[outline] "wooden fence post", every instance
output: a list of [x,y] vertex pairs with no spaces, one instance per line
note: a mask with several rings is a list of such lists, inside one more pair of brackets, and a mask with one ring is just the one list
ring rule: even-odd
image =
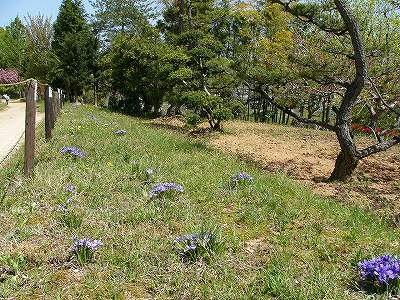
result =
[[51,93],[52,91],[50,86],[46,86],[45,97],[45,136],[47,140],[50,140],[52,137],[53,119],[54,118],[53,113],[52,104]]
[[57,114],[59,114],[61,110],[61,104],[60,93],[60,89],[57,89]]
[[26,100],[26,106],[25,129],[25,144],[24,167],[24,173],[26,177],[32,176],[34,164],[35,146],[35,140],[36,118],[36,108],[37,86],[37,81],[31,80],[29,83],[26,95],[27,95]]
[[57,108],[56,104],[57,100],[56,101],[57,97],[57,92],[53,90],[52,93],[52,109],[53,113],[52,116],[53,114],[52,123],[52,129],[54,129],[57,118]]
[[63,91],[59,89],[60,103],[60,108],[62,111],[63,105]]

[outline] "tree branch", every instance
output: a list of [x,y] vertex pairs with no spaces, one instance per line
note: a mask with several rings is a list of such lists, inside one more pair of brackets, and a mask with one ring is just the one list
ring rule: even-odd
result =
[[311,15],[299,14],[289,5],[294,2],[293,0],[289,0],[289,2],[287,2],[280,0],[271,0],[272,3],[276,3],[282,5],[287,12],[288,12],[300,20],[304,22],[312,24],[319,28],[321,30],[327,33],[332,33],[338,36],[342,36],[346,34],[348,32],[347,28],[331,28],[326,26],[317,20]]
[[327,129],[331,131],[335,131],[336,127],[333,125],[328,124],[315,120],[308,119],[300,117],[300,116],[295,113],[290,109],[289,108],[279,104],[266,92],[264,88],[260,87],[256,90],[252,89],[250,85],[249,84],[245,82],[246,85],[252,90],[257,91],[264,96],[265,96],[268,102],[295,119],[301,123],[320,126],[321,127]]

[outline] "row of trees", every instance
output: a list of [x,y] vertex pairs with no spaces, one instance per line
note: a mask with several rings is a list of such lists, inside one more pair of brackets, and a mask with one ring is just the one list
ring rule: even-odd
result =
[[[291,117],[298,123],[308,124],[336,132],[341,149],[331,180],[343,180],[349,178],[361,159],[394,146],[400,139],[397,135],[387,134],[400,127],[399,91],[400,39],[400,17],[398,3],[388,0],[267,0],[263,1],[209,0],[162,0],[162,7],[148,0],[91,0],[95,11],[89,24],[80,0],[64,0],[53,28],[49,29],[49,21],[43,18],[31,18],[26,27],[16,21],[1,32],[13,38],[8,39],[19,45],[20,54],[10,56],[10,65],[19,69],[23,74],[52,82],[66,90],[71,99],[93,90],[96,105],[99,99],[105,99],[110,106],[130,114],[159,115],[164,103],[168,103],[168,114],[181,114],[184,110],[188,123],[194,126],[205,119],[213,130],[220,130],[225,119],[242,116],[252,109],[254,119],[261,121],[273,120],[287,123]],[[369,127],[377,142],[363,149],[358,149],[351,127],[353,121]],[[6,54],[0,57],[1,68],[7,58]]]
[[[268,107],[289,116],[302,123],[315,125],[335,132],[341,148],[331,180],[343,180],[349,178],[361,159],[388,149],[400,141],[399,136],[387,138],[387,132],[400,127],[399,92],[400,34],[398,30],[400,15],[393,2],[383,0],[379,1],[317,1],[275,0],[256,3],[252,1],[215,1],[182,0],[178,1],[166,1],[162,18],[155,27],[148,24],[140,25],[146,30],[119,34],[109,50],[113,68],[112,77],[115,89],[123,94],[119,107],[138,113],[158,113],[161,103],[166,101],[170,103],[169,113],[179,113],[182,106],[191,110],[188,120],[194,124],[205,118],[213,129],[219,130],[223,120],[242,114],[246,103],[250,101],[250,94],[258,95],[256,104],[263,103],[262,112],[268,112]],[[362,149],[358,148],[351,127],[353,119],[368,126],[376,139],[376,143]],[[243,87],[248,88],[245,97],[239,97],[239,91],[243,91]],[[320,119],[313,118],[315,112],[320,112]],[[305,118],[304,109],[308,112]]]
[[17,70],[21,78],[34,78],[64,89],[71,99],[82,94],[94,80],[93,78],[96,73],[96,56],[99,50],[99,44],[97,38],[88,22],[81,2],[77,0],[64,0],[61,6],[58,18],[54,24],[50,19],[43,16],[28,16],[23,23],[18,16],[10,25],[0,29],[0,68]]

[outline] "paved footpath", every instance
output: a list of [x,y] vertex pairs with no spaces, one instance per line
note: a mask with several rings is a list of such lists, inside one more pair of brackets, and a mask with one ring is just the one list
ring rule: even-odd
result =
[[[0,164],[15,147],[22,136],[24,132],[25,128],[25,103],[18,102],[14,103],[10,102],[8,106],[5,110],[0,111]],[[37,123],[43,120],[44,114],[38,112],[36,119]]]

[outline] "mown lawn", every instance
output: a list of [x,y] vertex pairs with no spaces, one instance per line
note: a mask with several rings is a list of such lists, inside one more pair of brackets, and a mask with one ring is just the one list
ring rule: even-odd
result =
[[[77,108],[67,107],[56,126],[55,137],[49,144],[39,139],[35,177],[30,180],[23,179],[18,157],[0,172],[3,178],[0,182],[5,186],[5,178],[12,178],[0,206],[0,267],[14,268],[15,274],[0,274],[0,298],[31,299],[367,299],[367,295],[357,288],[357,264],[359,260],[384,253],[399,253],[398,232],[376,216],[314,195],[307,189],[282,176],[271,175],[249,166],[232,156],[208,149],[201,143],[168,130],[155,128],[136,119],[87,106]],[[195,263],[182,262],[173,240],[178,236],[198,230],[202,225],[219,227],[225,248],[209,262],[199,261]],[[144,183],[132,161],[140,162],[140,170],[150,167],[155,170],[155,182],[174,182],[182,184],[187,191],[174,199],[150,200],[148,194],[152,185]],[[104,245],[97,251],[93,262],[83,266],[68,257],[73,235],[101,240]],[[78,192],[68,210],[83,220],[80,226],[67,221],[58,206],[66,201],[65,187],[69,184],[77,185]],[[254,176],[254,185],[233,190],[229,188],[230,176],[243,170]],[[59,151],[64,146],[77,146],[88,154],[85,159],[64,158]],[[117,129],[127,129],[127,136],[116,136],[113,132]],[[19,170],[13,176],[15,167]]]

